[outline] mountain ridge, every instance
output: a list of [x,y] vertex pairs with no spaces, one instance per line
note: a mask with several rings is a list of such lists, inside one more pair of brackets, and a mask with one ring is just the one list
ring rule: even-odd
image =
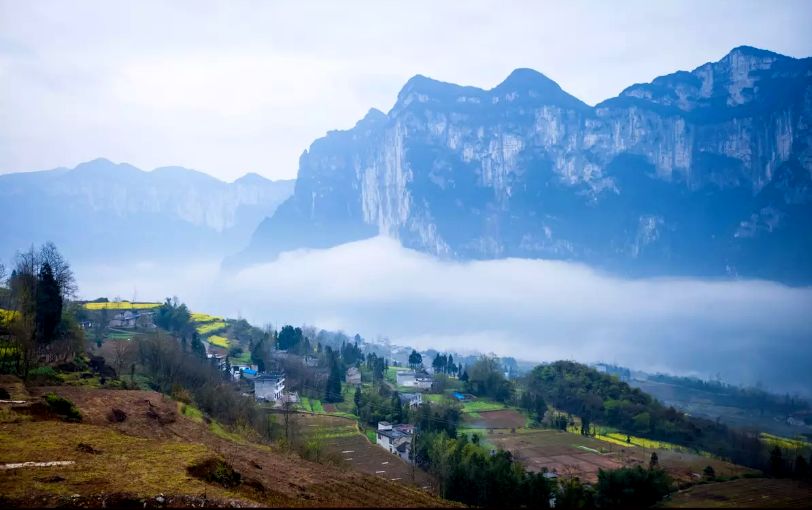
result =
[[417,74],[404,85],[393,108],[383,116],[374,114],[347,131],[333,131],[315,141],[302,155],[295,192],[273,216],[261,222],[244,253],[225,261],[228,268],[273,259],[279,252],[299,248],[321,248],[382,234],[398,238],[403,245],[439,256],[465,260],[511,257],[576,260],[625,275],[680,275],[770,278],[790,283],[812,282],[812,265],[804,259],[811,246],[809,218],[812,214],[807,190],[812,172],[812,58],[797,59],[745,46],[732,49],[722,59],[627,87],[618,96],[589,107],[539,72],[520,68],[491,90],[445,83]]

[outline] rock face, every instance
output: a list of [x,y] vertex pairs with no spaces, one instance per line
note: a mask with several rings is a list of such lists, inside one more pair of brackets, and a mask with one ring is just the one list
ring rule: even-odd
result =
[[244,246],[259,223],[292,193],[293,181],[270,181],[256,174],[249,174],[232,183],[226,183],[199,172],[179,167],[167,167],[145,172],[127,164],[116,164],[104,159],[97,159],[70,169],[0,175],[0,243],[2,259],[6,260],[17,250],[25,249],[32,244],[52,240],[76,263],[125,257],[182,258],[205,251],[218,257],[234,251],[234,245]]
[[444,257],[467,259],[522,257],[576,260],[628,275],[706,275],[763,277],[795,283],[812,282],[812,58],[796,59],[749,47],[739,47],[719,61],[629,87],[618,96],[591,107],[563,91],[557,84],[534,70],[518,69],[491,91],[444,83],[418,75],[407,82],[388,115],[373,109],[351,130],[330,132],[302,155],[294,194],[259,226],[248,249],[236,261],[246,263],[272,259],[281,251],[304,247],[325,247],[380,234],[397,237],[403,245]]

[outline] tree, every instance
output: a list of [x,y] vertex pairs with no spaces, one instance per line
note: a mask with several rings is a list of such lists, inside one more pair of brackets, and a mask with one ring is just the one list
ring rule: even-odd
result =
[[667,474],[662,469],[653,469],[645,470],[639,465],[632,468],[623,468],[612,470],[599,470],[596,488],[596,502],[599,507],[614,508],[637,508],[650,507],[659,501],[671,491],[671,481]]
[[303,340],[303,332],[301,328],[297,327],[295,328],[289,325],[284,325],[280,331],[278,337],[278,348],[281,350],[295,349]]
[[56,329],[62,317],[63,301],[58,282],[55,279],[52,269],[46,261],[41,266],[36,284],[36,331],[38,344],[42,345],[46,345],[53,341]]
[[783,474],[783,458],[781,449],[776,445],[772,450],[770,454],[770,458],[769,462],[770,466],[770,470],[773,475],[780,478]]
[[203,359],[207,359],[205,346],[203,344],[198,333],[195,330],[192,334],[191,349],[192,353]]
[[330,402],[339,402],[343,401],[343,398],[341,390],[341,372],[335,352],[329,347],[326,349],[327,353],[330,372],[327,381],[325,391],[325,401]]
[[703,475],[706,479],[710,480],[714,480],[716,475],[715,476],[715,471],[713,467],[711,465],[707,465],[703,470]]
[[656,452],[652,452],[650,457],[649,468],[650,469],[654,469],[658,467],[659,466],[658,461],[658,456]]
[[422,356],[415,350],[413,350],[408,359],[409,365],[414,369],[422,365]]
[[357,385],[359,386],[356,386],[353,400],[355,407],[355,411],[357,415],[360,415],[360,410],[359,412],[361,402],[362,400],[362,396],[361,385]]

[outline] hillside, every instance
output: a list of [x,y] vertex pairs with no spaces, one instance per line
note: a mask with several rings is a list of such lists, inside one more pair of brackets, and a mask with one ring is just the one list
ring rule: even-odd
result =
[[445,83],[418,75],[405,84],[388,114],[373,109],[350,130],[329,132],[302,154],[295,191],[255,232],[248,249],[229,263],[240,265],[273,259],[280,252],[304,247],[324,248],[381,234],[399,239],[407,247],[443,257],[462,259],[540,258],[578,261],[625,275],[748,276],[801,284],[812,281],[810,222],[812,215],[810,151],[810,58],[797,59],[742,45],[719,60],[628,87],[620,95],[590,107],[568,94],[540,72],[519,68],[491,90]]
[[[316,464],[210,425],[192,413],[183,414],[181,404],[157,392],[61,386],[24,388],[16,378],[4,375],[0,383],[15,399],[26,400],[26,404],[0,404],[0,457],[4,464],[28,462],[71,462],[65,466],[5,468],[0,472],[0,501],[5,506],[52,506],[65,504],[94,507],[144,501],[147,506],[198,506],[202,503],[211,506],[443,506],[447,504],[422,491],[383,479],[334,466]],[[190,466],[210,458],[222,459],[240,475],[241,483],[228,487],[198,479],[187,471]],[[37,402],[50,391],[75,403],[82,416],[81,423],[68,423],[47,412]],[[118,418],[111,415],[115,408]]]

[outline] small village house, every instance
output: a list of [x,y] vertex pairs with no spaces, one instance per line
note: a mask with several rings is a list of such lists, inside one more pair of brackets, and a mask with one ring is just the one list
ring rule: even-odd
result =
[[361,374],[357,367],[350,367],[346,373],[345,380],[346,384],[351,385],[361,385]]
[[415,393],[399,393],[398,395],[402,405],[408,405],[411,407],[417,407],[422,404],[422,393],[417,392]]
[[414,429],[413,425],[405,424],[393,425],[388,422],[383,421],[378,423],[376,438],[376,444],[385,449],[391,453],[400,457],[407,462],[411,462],[411,445]]
[[279,372],[265,373],[257,376],[254,380],[254,392],[256,401],[265,401],[274,402],[280,400],[283,396],[285,385],[285,378],[283,373]]

